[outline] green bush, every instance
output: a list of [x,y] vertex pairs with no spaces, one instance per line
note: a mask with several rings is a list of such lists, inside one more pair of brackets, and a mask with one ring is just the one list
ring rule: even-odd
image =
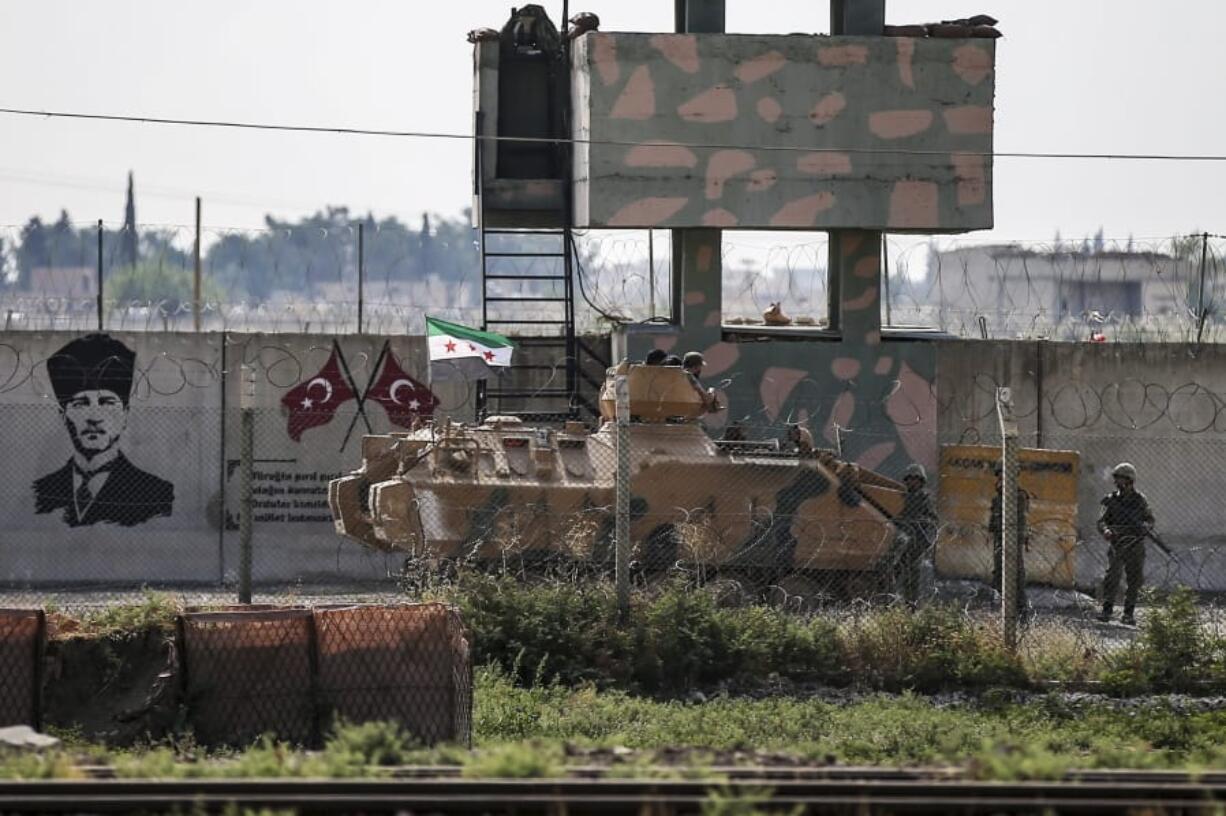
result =
[[700,589],[690,590],[676,584],[668,587],[660,594],[635,608],[632,618],[637,643],[642,646],[636,661],[636,680],[649,689],[680,690],[719,681],[735,675],[738,668],[726,627],[712,596]]
[[182,610],[175,598],[169,594],[145,589],[143,602],[105,606],[99,610],[83,615],[76,626],[69,629],[73,634],[92,635],[116,634],[128,636],[149,631],[173,632],[176,618]]
[[564,764],[561,746],[555,743],[539,742],[531,742],[519,744],[502,744],[474,752],[463,766],[462,775],[472,778],[556,778],[564,775]]
[[849,679],[842,653],[839,626],[828,618],[798,616],[773,607],[758,605],[721,610],[730,643],[740,671],[762,677],[775,674],[792,679],[843,683]]
[[527,585],[509,577],[466,574],[444,596],[459,606],[465,624],[473,634],[474,659],[478,665],[494,661],[523,683],[562,681],[571,684],[588,680],[601,683],[628,682],[632,677],[626,658],[634,652],[627,633],[615,626],[616,600],[608,585],[568,583]]
[[872,610],[858,616],[842,631],[843,659],[856,681],[869,687],[895,691],[907,690],[932,691],[954,687],[979,687],[997,685],[1020,686],[1026,684],[1026,676],[1019,659],[1007,651],[994,631],[973,621],[961,610],[953,606],[929,605],[914,611],[901,606]]
[[332,775],[345,775],[343,769],[352,768],[357,776],[369,766],[391,766],[407,764],[416,745],[416,741],[395,722],[370,721],[358,724],[339,722],[335,725],[325,745],[323,757],[328,766],[337,770]]
[[1152,604],[1150,613],[1142,620],[1140,636],[1127,647],[1107,657],[1102,679],[1110,690],[1123,696],[1147,692],[1184,692],[1223,682],[1226,677],[1223,667],[1223,653],[1226,646],[1221,637],[1207,631],[1199,621],[1195,594],[1188,588],[1179,588],[1161,602]]
[[1024,685],[1027,679],[1020,660],[1006,651],[990,628],[977,624],[956,607],[930,606],[914,612],[902,607],[871,610],[841,625],[830,617],[796,615],[768,605],[722,606],[712,591],[677,581],[634,595],[626,624],[618,626],[615,596],[608,584],[526,584],[508,576],[462,575],[446,596],[459,606],[473,637],[475,663],[494,663],[521,684],[593,684],[651,693],[673,693],[730,682],[763,683],[773,676],[799,682],[854,683],[887,690],[932,690],[959,686]]

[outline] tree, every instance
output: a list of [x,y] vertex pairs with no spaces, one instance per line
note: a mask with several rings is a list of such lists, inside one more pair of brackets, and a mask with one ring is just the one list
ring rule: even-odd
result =
[[[29,287],[32,270],[39,268],[76,268],[97,266],[97,239],[96,228],[88,227],[78,228],[73,225],[66,211],[62,211],[58,220],[50,225],[46,225],[36,216],[31,218],[21,230],[21,243],[16,252],[17,274],[16,287],[24,289]],[[104,234],[104,256],[109,246],[113,248],[115,234],[111,232]]]
[[369,298],[376,299],[399,287],[443,283],[453,287],[466,280],[471,286],[480,261],[467,214],[451,219],[424,213],[420,230],[414,230],[395,218],[377,219],[371,214],[355,219],[346,207],[331,207],[294,223],[266,216],[266,228],[258,233],[227,234],[209,248],[206,257],[207,276],[219,282],[233,297],[263,300],[286,295],[302,301],[318,297],[322,286],[339,283],[348,288],[356,299],[357,261],[357,226],[360,221],[364,232],[364,274]]
[[134,193],[134,180],[131,170],[128,175],[128,183],[122,239],[122,247],[121,251],[124,262],[129,266],[135,266],[138,261],[138,243],[139,239],[136,220]]
[[[181,310],[190,308],[193,298],[194,273],[191,269],[164,263],[145,260],[134,266],[124,267],[110,276],[106,281],[106,296],[120,304],[158,305],[169,316]],[[207,301],[218,301],[223,291],[215,283],[205,280],[203,284],[202,298]]]
[[[229,301],[356,299],[358,223],[364,231],[364,268],[368,303],[386,300],[467,306],[475,304],[479,295],[479,255],[468,211],[453,219],[424,213],[420,228],[412,228],[395,218],[376,219],[371,213],[356,219],[346,207],[331,206],[297,221],[266,216],[264,229],[224,234],[207,249],[204,259],[204,280]],[[149,229],[136,233],[134,195],[129,198],[124,231],[106,230],[103,234],[103,261],[108,296],[135,301],[190,301],[190,253],[175,245],[174,233]],[[96,226],[76,227],[65,212],[52,224],[33,216],[24,226],[14,252],[17,288],[28,289],[34,268],[93,268],[98,264]],[[135,252],[129,241],[137,238]]]

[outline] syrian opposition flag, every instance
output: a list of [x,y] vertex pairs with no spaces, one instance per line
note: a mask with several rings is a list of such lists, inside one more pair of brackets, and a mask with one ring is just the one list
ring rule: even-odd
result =
[[496,333],[481,331],[427,316],[426,320],[430,361],[431,380],[437,382],[460,378],[468,380],[487,379],[491,373],[500,373],[511,366],[513,344],[505,337]]
[[337,350],[334,345],[331,356],[320,371],[313,377],[300,383],[288,391],[280,401],[288,414],[287,427],[288,435],[296,442],[300,442],[303,432],[308,429],[328,424],[333,418],[340,405],[357,397],[341,371]]
[[384,408],[390,421],[394,424],[406,428],[412,428],[416,417],[430,417],[440,402],[427,386],[416,380],[404,371],[398,360],[389,350],[386,354],[382,370],[378,380],[372,385],[365,398],[367,402],[374,401]]

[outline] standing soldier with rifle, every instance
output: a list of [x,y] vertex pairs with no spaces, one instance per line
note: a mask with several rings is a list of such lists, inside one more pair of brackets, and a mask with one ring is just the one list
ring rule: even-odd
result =
[[1103,583],[1103,606],[1099,621],[1110,621],[1122,571],[1126,574],[1127,584],[1124,609],[1121,623],[1135,625],[1135,606],[1143,580],[1146,538],[1152,538],[1166,553],[1171,554],[1170,550],[1153,536],[1151,528],[1154,522],[1154,517],[1144,495],[1135,489],[1136,467],[1126,462],[1117,465],[1112,471],[1116,490],[1103,498],[1097,529],[1109,543],[1109,562]]
[[914,463],[907,466],[903,475],[903,483],[906,489],[902,511],[895,517],[895,522],[905,539],[900,545],[894,560],[894,579],[896,589],[907,604],[914,609],[919,601],[922,563],[925,555],[932,547],[936,539],[938,521],[929,492],[925,489],[927,480],[926,471],[921,464]]

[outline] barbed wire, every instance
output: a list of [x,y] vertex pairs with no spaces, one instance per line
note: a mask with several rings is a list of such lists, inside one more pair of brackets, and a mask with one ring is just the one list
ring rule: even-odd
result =
[[[960,337],[1135,342],[1216,342],[1221,336],[1226,240],[1205,234],[1159,240],[1088,238],[1078,241],[1018,241],[887,236],[888,277],[883,281],[883,323],[888,327],[927,327]],[[254,229],[204,228],[201,327],[210,330],[343,333],[357,330],[357,222],[322,227],[282,225]],[[420,331],[422,311],[445,312],[461,322],[480,321],[482,290],[478,248],[467,228],[431,235],[399,226],[390,230],[368,229],[364,271],[363,329],[371,332]],[[723,318],[725,325],[756,326],[776,302],[797,326],[823,327],[828,319],[827,242],[823,232],[782,237],[779,233],[726,232],[723,244]],[[97,327],[97,245],[95,224],[45,224],[47,265],[33,268],[23,253],[22,227],[0,228],[0,268],[10,285],[0,289],[0,315],[9,329],[86,329]],[[194,229],[183,225],[140,226],[139,274],[134,274],[121,250],[123,229],[103,232],[104,323],[126,331],[194,329],[190,286]],[[576,304],[580,332],[608,331],[607,314],[631,323],[670,315],[672,274],[668,231],[587,231],[575,233],[584,293],[593,305]],[[542,277],[540,281],[491,282],[490,295],[558,298],[562,292],[560,257],[500,259],[505,271]],[[519,302],[502,306],[501,316],[547,320],[555,312],[540,303]],[[530,248],[530,237],[511,236],[507,247]]]

